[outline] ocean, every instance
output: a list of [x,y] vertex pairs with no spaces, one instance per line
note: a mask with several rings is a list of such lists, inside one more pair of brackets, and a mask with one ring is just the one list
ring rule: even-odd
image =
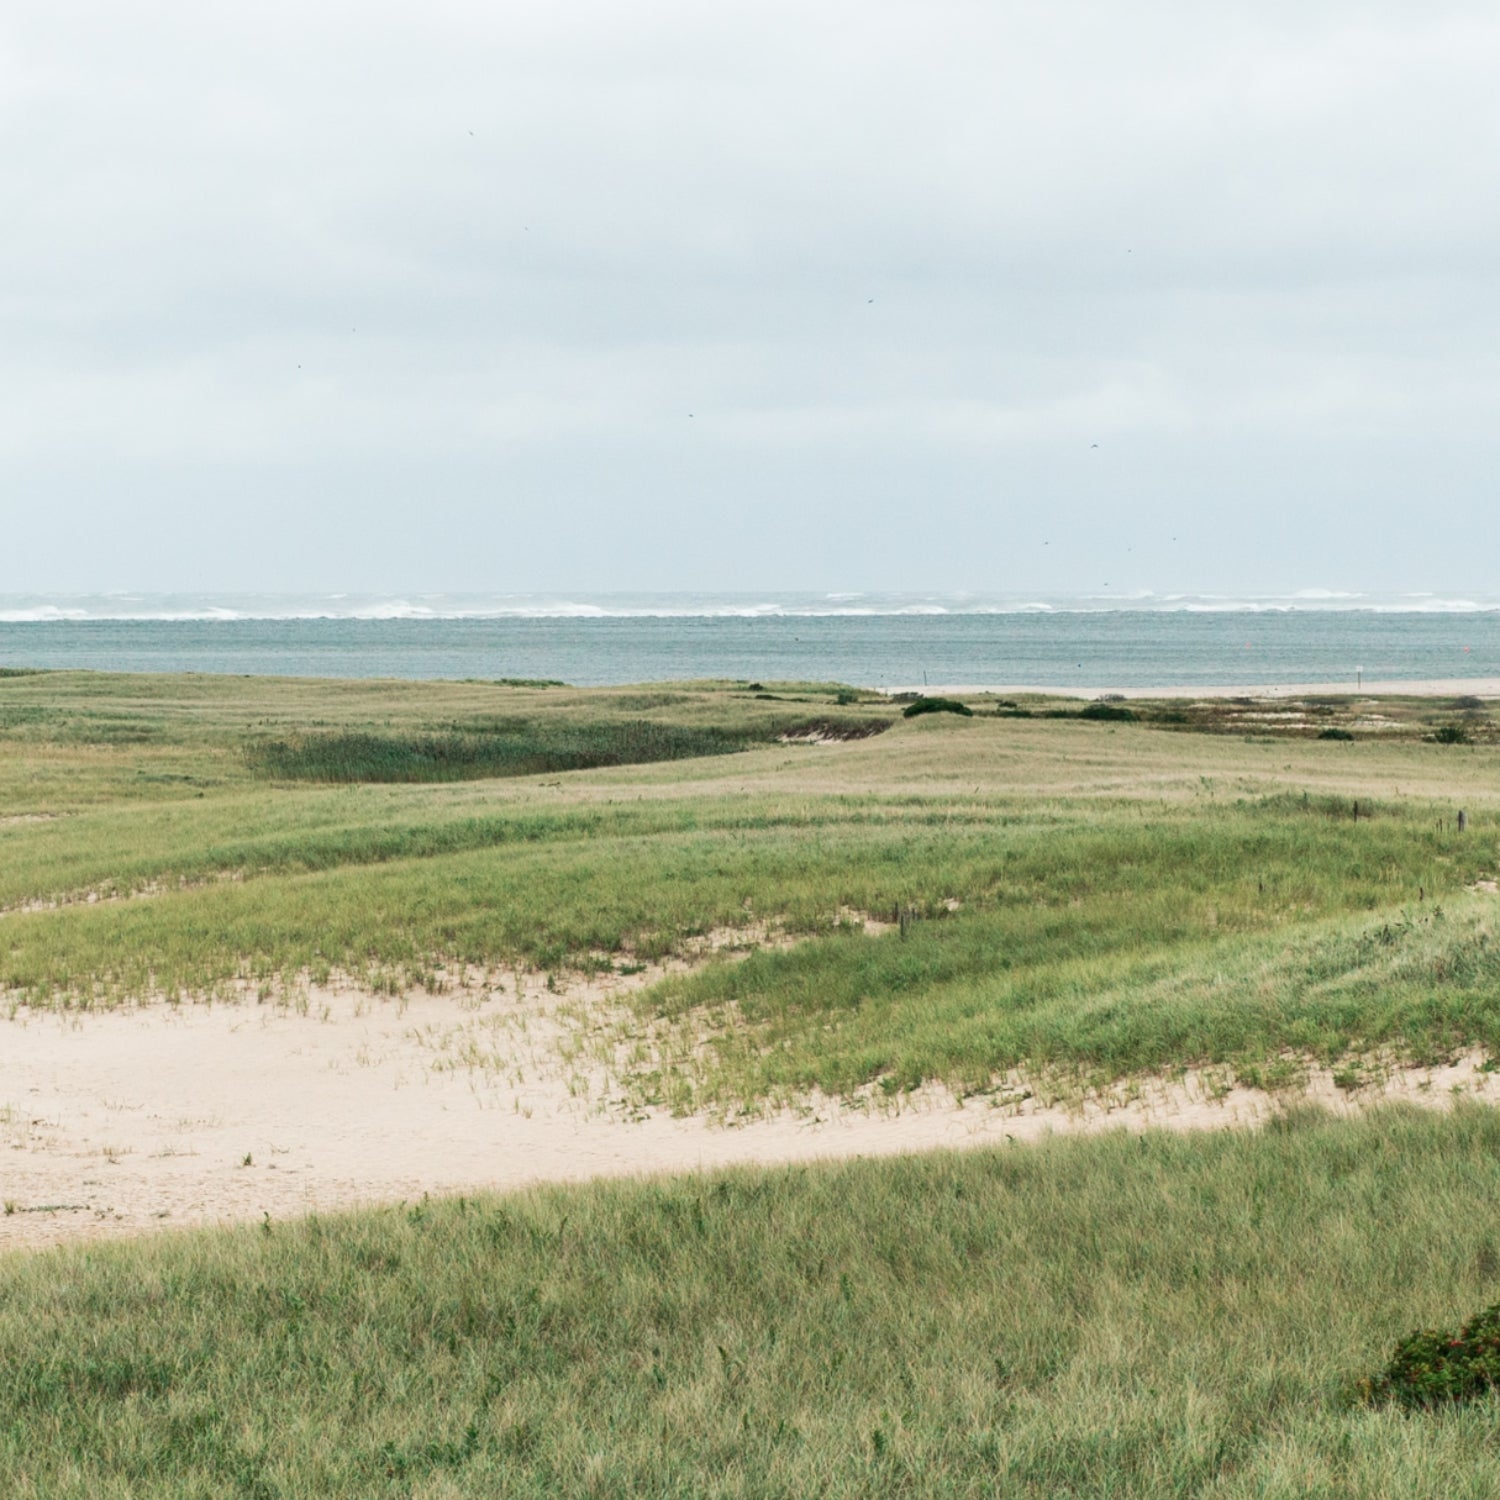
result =
[[1152,687],[1263,686],[1500,677],[1500,599],[1314,592],[1285,596],[1232,597],[1183,595],[1022,597],[930,594],[255,595],[0,595],[0,666],[341,677],[450,678],[550,678],[582,686],[704,678],[840,681],[863,687],[1038,686],[1090,691]]

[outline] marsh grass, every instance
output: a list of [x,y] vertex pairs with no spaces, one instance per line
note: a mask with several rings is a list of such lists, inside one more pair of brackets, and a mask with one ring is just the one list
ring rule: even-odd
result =
[[1261,1133],[1062,1140],[1030,1147],[413,1203],[376,1211],[0,1259],[0,1491],[19,1500],[110,1497],[579,1495],[1161,1497],[1483,1497],[1500,1491],[1493,1398],[1438,1416],[1366,1408],[1351,1395],[1412,1324],[1448,1324],[1495,1297],[1500,1220],[1500,1118],[1468,1107],[1446,1117],[1392,1109],[1344,1123],[1302,1112]]
[[519,776],[692,758],[741,751],[752,742],[744,733],[642,720],[557,724],[518,719],[471,725],[462,730],[436,734],[325,733],[292,740],[270,740],[252,746],[248,753],[251,764],[260,773],[279,779],[338,783],[361,782],[433,782],[501,776]]

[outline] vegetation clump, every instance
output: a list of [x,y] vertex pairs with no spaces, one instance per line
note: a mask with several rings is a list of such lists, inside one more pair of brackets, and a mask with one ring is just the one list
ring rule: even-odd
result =
[[1469,736],[1466,726],[1459,724],[1445,724],[1437,727],[1431,735],[1427,736],[1428,742],[1449,745],[1463,745],[1469,743]]
[[1348,730],[1336,727],[1329,727],[1322,730],[1317,734],[1316,739],[1324,741],[1335,741],[1352,742],[1355,738],[1354,734]]
[[1357,1382],[1358,1395],[1371,1404],[1391,1403],[1410,1409],[1426,1409],[1481,1398],[1500,1385],[1500,1302],[1482,1310],[1455,1332],[1448,1330],[1419,1330],[1400,1342],[1384,1372]]
[[919,696],[907,704],[903,711],[903,717],[910,718],[933,713],[950,713],[968,717],[972,717],[972,709],[967,705],[957,700],[940,697]]
[[1087,704],[1080,712],[1078,716],[1083,719],[1093,721],[1134,722],[1137,718],[1136,712],[1120,704],[1101,699]]
[[278,779],[336,783],[410,783],[535,774],[682,759],[728,753],[746,748],[752,739],[743,733],[642,720],[613,722],[544,724],[522,721],[500,721],[491,729],[422,734],[378,734],[370,732],[331,732],[263,742],[250,748],[250,762],[261,774]]
[[867,719],[831,716],[788,723],[779,727],[777,738],[785,743],[806,742],[813,743],[846,742],[868,738],[881,733],[890,726],[890,722],[882,719]]

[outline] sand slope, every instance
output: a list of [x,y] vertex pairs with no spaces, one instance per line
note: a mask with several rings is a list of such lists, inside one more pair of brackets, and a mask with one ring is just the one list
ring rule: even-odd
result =
[[[1180,1129],[1254,1124],[1280,1105],[1269,1096],[1237,1088],[1218,1099],[1202,1077],[1123,1091],[1113,1100],[1059,1108],[1012,1092],[957,1103],[938,1089],[886,1111],[814,1101],[810,1108],[730,1127],[702,1119],[633,1113],[601,1096],[601,1075],[578,1073],[556,1051],[562,1032],[537,993],[517,995],[502,989],[393,1000],[346,990],[311,991],[300,1004],[153,1005],[96,1014],[20,1013],[0,1026],[0,1246],[34,1246],[176,1226],[250,1221],[431,1194],[615,1175],[1033,1140],[1050,1132],[1156,1125]],[[1438,1072],[1396,1073],[1353,1098],[1314,1073],[1311,1096],[1343,1110],[1389,1095],[1441,1104],[1458,1093],[1493,1099],[1499,1086],[1472,1056]]]

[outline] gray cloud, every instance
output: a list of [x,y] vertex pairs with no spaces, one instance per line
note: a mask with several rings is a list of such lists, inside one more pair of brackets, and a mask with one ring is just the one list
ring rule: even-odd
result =
[[0,462],[6,500],[0,588],[236,588],[969,587],[986,589],[1485,588],[1497,387],[1497,19],[1479,5],[738,4],[376,5],[17,4],[1,19]]

